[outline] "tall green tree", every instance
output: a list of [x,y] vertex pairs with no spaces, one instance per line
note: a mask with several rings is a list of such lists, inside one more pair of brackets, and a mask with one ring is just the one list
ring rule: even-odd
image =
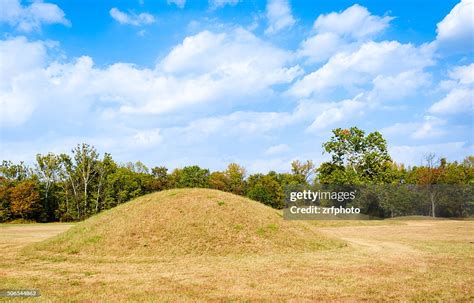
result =
[[349,129],[344,129],[338,128],[333,130],[333,135],[328,142],[323,144],[324,151],[331,155],[331,161],[323,163],[318,170],[318,175],[320,183],[353,184],[371,183],[376,184],[390,182],[389,178],[390,176],[389,172],[392,164],[392,161],[387,149],[387,144],[385,140],[379,132],[373,132],[366,135],[364,131],[356,127],[352,127]]
[[0,176],[0,222],[4,222],[8,221],[12,219],[11,206],[10,188],[12,187],[12,184],[7,178]]
[[36,157],[35,173],[39,180],[41,191],[41,195],[45,219],[49,221],[56,219],[58,206],[59,204],[58,197],[56,196],[59,182],[60,181],[61,161],[60,157],[52,153],[49,153],[45,155],[37,154]]
[[176,175],[177,179],[175,180],[176,184],[176,187],[183,188],[193,188],[197,187],[201,188],[205,188],[209,186],[209,181],[210,173],[208,169],[203,169],[196,165],[192,166],[187,166],[180,170],[176,170]]
[[96,175],[95,190],[93,196],[95,201],[95,205],[93,213],[97,213],[106,207],[107,194],[107,190],[110,185],[108,181],[109,176],[117,171],[117,165],[114,161],[109,153],[105,153],[103,159],[99,161],[97,161],[95,169]]
[[217,172],[212,172],[209,177],[209,186],[210,188],[219,190],[224,191],[230,191],[230,180],[226,174],[224,172],[216,171]]
[[228,188],[229,186],[228,191],[239,195],[244,195],[246,190],[246,181],[245,183],[246,172],[245,168],[236,163],[230,163],[227,168],[225,172],[225,174],[227,177],[229,181]]
[[84,219],[93,213],[91,203],[93,201],[92,194],[93,183],[97,181],[98,158],[99,156],[95,148],[87,144],[83,143],[76,146],[72,151],[72,157],[66,154],[59,155],[61,162],[61,170],[60,174],[63,179],[62,188],[64,192],[66,205],[66,218],[70,218],[76,220]]
[[148,174],[135,172],[126,165],[124,166],[120,166],[111,174],[107,178],[107,189],[106,198],[104,202],[104,208],[107,209],[115,206],[149,192],[149,185],[153,177]]
[[32,171],[22,160],[19,164],[15,164],[11,161],[3,160],[1,165],[0,163],[0,176],[2,176],[10,180],[15,181],[21,181],[30,178],[32,175]]
[[248,185],[247,196],[252,199],[258,201],[271,207],[280,209],[284,207],[284,195],[282,187],[276,179],[276,174],[270,173],[266,175],[260,174],[255,174],[250,176],[248,180]]
[[97,170],[98,154],[95,148],[87,144],[83,143],[83,144],[77,146],[72,152],[74,157],[76,174],[78,175],[81,182],[81,186],[83,193],[83,211],[78,215],[82,218],[87,215],[90,199],[90,193],[89,191],[94,178],[96,176]]
[[168,173],[168,169],[164,166],[160,166],[158,167],[154,167],[151,171],[151,172],[153,176],[152,188],[150,188],[154,191],[158,191],[163,190],[170,188],[171,184],[170,183],[170,177]]

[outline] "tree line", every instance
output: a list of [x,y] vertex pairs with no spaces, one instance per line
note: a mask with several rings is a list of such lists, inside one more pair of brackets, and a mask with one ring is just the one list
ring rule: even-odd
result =
[[[147,193],[174,188],[188,188],[195,187],[216,189],[248,197],[275,208],[283,208],[285,204],[285,188],[290,185],[383,185],[414,184],[430,186],[441,184],[474,185],[474,156],[469,156],[462,162],[449,162],[443,158],[437,160],[431,155],[427,156],[425,165],[409,167],[394,162],[388,153],[386,141],[379,132],[366,133],[356,127],[348,129],[335,129],[332,136],[322,147],[331,157],[330,161],[322,163],[317,167],[311,160],[303,161],[294,160],[291,164],[291,173],[270,172],[247,175],[245,168],[233,162],[223,171],[212,171],[195,165],[175,169],[171,172],[164,166],[149,168],[141,162],[118,164],[108,152],[101,157],[93,145],[79,144],[69,154],[38,154],[34,166],[4,160],[0,166],[0,222],[22,219],[43,222],[81,220]],[[367,190],[365,198],[355,202],[366,208],[376,206],[381,217],[415,214],[421,212],[427,215],[453,216],[460,217],[470,215],[474,204],[471,200],[458,204],[447,199],[441,200],[434,189],[428,200],[398,192],[385,199],[380,198],[382,194]]]

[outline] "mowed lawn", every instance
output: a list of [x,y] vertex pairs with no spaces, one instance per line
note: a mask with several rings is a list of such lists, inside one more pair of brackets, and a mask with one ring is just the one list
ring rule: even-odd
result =
[[0,289],[39,289],[43,295],[38,298],[12,300],[20,302],[38,301],[71,302],[164,301],[330,301],[440,301],[474,302],[474,221],[432,220],[395,222],[391,219],[386,225],[379,222],[372,226],[357,221],[326,224],[312,224],[313,228],[330,237],[344,240],[348,243],[346,247],[309,253],[275,254],[264,256],[252,255],[236,257],[182,257],[178,258],[138,257],[126,258],[44,254],[37,256],[23,250],[28,244],[45,239],[68,229],[72,225],[58,224],[0,225]]

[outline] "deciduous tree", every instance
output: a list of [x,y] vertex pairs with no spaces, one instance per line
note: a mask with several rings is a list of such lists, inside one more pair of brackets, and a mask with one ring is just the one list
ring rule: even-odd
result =
[[333,182],[344,184],[372,183],[377,184],[388,182],[392,180],[387,180],[390,175],[386,173],[390,170],[392,162],[391,158],[388,153],[386,141],[378,131],[367,134],[366,136],[364,131],[352,126],[350,129],[344,129],[338,128],[333,131],[333,135],[328,142],[322,144],[325,152],[331,154],[331,161],[322,164],[319,170],[319,179],[322,183]]
[[35,214],[41,210],[41,201],[39,192],[37,186],[35,182],[31,180],[25,180],[20,182],[15,186],[11,188],[10,192],[11,200],[11,211],[13,215],[19,217],[23,219],[29,219],[33,218]]

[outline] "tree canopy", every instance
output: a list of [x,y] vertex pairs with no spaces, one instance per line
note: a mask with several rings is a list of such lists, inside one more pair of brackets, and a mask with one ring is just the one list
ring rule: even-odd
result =
[[[195,165],[175,169],[170,173],[166,166],[156,166],[150,169],[142,162],[117,163],[108,152],[101,156],[93,146],[79,143],[69,154],[37,154],[35,165],[31,167],[22,162],[16,163],[4,160],[0,166],[0,222],[20,219],[42,221],[74,221],[83,219],[147,193],[174,188],[192,187],[211,188],[246,196],[275,208],[285,208],[285,189],[293,185],[312,186],[329,184],[336,185],[391,185],[387,188],[379,187],[368,187],[353,204],[374,212],[379,216],[386,217],[419,213],[435,216],[460,217],[471,215],[474,206],[474,202],[461,196],[467,191],[442,188],[436,185],[466,186],[469,191],[474,183],[474,156],[469,156],[462,162],[449,162],[443,158],[437,159],[433,154],[427,157],[424,165],[409,167],[393,162],[388,152],[387,143],[379,132],[366,133],[356,127],[348,129],[334,129],[331,138],[323,144],[323,150],[330,156],[330,160],[317,166],[312,160],[293,160],[289,166],[289,172],[273,172],[248,174],[244,167],[236,163],[230,163],[225,170],[212,172],[208,169]],[[427,191],[413,191],[408,187],[396,185],[411,184],[424,187]]]

